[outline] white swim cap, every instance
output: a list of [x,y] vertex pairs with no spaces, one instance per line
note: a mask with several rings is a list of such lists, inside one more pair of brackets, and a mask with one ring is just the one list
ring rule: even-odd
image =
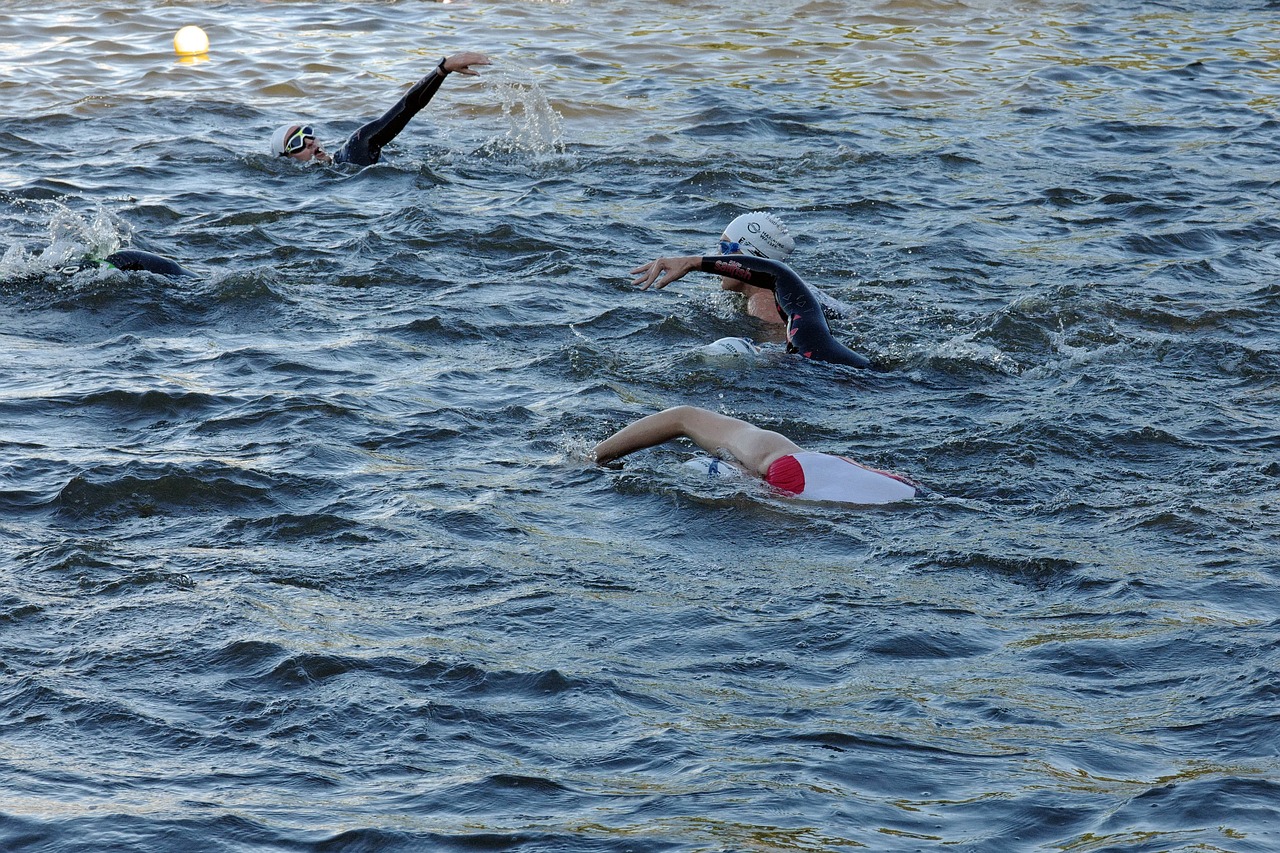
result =
[[745,252],[758,256],[783,261],[793,252],[795,244],[786,227],[778,217],[771,213],[762,211],[756,211],[736,217],[724,230],[724,234],[730,241],[738,243]]
[[701,475],[705,475],[710,478],[722,479],[742,476],[743,472],[736,466],[731,463],[717,458],[705,456],[698,456],[681,463],[686,467]]
[[285,154],[285,143],[289,135],[290,130],[300,126],[301,123],[294,121],[278,127],[273,133],[270,142],[272,155],[279,156]]
[[703,352],[709,355],[752,355],[760,353],[761,349],[749,340],[741,337],[725,337],[698,348]]

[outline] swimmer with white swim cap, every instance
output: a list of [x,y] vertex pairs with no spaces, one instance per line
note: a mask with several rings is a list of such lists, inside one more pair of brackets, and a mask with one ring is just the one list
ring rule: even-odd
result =
[[[722,254],[748,254],[785,262],[795,249],[795,242],[784,223],[774,214],[762,211],[755,211],[738,216],[727,225],[720,239]],[[742,294],[746,300],[748,314],[767,323],[778,324],[782,322],[779,317],[773,292],[763,288],[755,287],[733,278],[722,277],[720,281],[721,289]]]
[[[786,262],[794,251],[795,241],[786,225],[773,212],[755,211],[735,217],[725,229],[720,239],[720,254],[747,254]],[[746,299],[748,314],[772,325],[782,324],[786,321],[779,316],[773,293],[765,289],[752,286],[728,277],[721,277],[721,286],[723,290],[741,293]],[[850,308],[816,288],[810,287],[828,318],[839,318],[848,316],[852,313]]]
[[596,464],[607,465],[631,453],[681,437],[688,437],[706,452],[719,456],[727,452],[745,472],[761,478],[785,496],[801,499],[863,505],[886,504],[909,500],[922,494],[919,486],[900,476],[868,468],[842,456],[806,451],[780,433],[762,429],[742,420],[693,406],[679,406],[636,420],[597,445],[592,452]]
[[358,166],[373,165],[380,160],[382,149],[400,133],[412,118],[429,103],[449,73],[457,73],[470,76],[479,74],[472,67],[492,64],[485,55],[473,52],[462,52],[442,59],[433,71],[420,80],[389,110],[381,117],[364,125],[351,134],[335,154],[330,155],[318,143],[313,127],[308,123],[296,121],[282,125],[275,130],[270,139],[270,149],[273,155],[289,158],[299,163],[347,163]]
[[812,359],[867,369],[874,366],[868,358],[847,348],[832,337],[825,315],[822,297],[805,283],[783,261],[794,248],[794,242],[781,221],[771,214],[757,211],[738,217],[729,224],[721,241],[719,255],[658,258],[631,271],[635,278],[632,283],[644,289],[661,289],[695,270],[720,275],[722,289],[739,291],[747,297],[749,313],[756,317],[785,325],[787,349]]

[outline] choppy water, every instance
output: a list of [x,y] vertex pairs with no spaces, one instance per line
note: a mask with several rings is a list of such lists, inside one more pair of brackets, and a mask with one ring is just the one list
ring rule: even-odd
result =
[[[0,9],[0,342],[0,848],[11,851],[769,851],[868,850],[1263,851],[1280,849],[1280,542],[1277,533],[1280,32],[1274,3],[839,2],[787,0],[758,7],[692,2],[69,3],[17,0]],[[694,348],[720,336],[763,332],[703,275],[659,293],[632,290],[628,270],[655,255],[707,251],[728,218],[756,207],[778,211],[798,235],[795,268],[857,311],[835,334],[893,368],[875,376],[786,357],[709,361]],[[778,500],[750,482],[701,482],[678,463],[693,452],[678,443],[635,456],[620,473],[584,465],[581,452],[629,419],[681,402],[716,408],[923,481],[936,493],[912,505],[866,512]],[[478,81],[455,76],[374,169],[301,170],[264,154],[269,129],[297,114],[317,123],[332,146],[448,52],[482,49],[496,60]],[[122,244],[174,257],[202,274],[197,281],[53,271],[68,260]],[[189,22],[209,32],[208,58],[177,61],[171,36]]]

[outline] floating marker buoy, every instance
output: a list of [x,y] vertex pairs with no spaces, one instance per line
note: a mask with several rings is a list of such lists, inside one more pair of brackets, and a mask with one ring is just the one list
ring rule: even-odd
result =
[[189,25],[181,28],[174,37],[174,49],[178,56],[194,56],[206,53],[209,47],[209,40],[205,32],[199,26]]

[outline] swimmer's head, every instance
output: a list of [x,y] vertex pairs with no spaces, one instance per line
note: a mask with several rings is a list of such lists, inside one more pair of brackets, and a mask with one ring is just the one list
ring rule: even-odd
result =
[[682,462],[683,466],[700,475],[716,479],[727,479],[743,476],[743,470],[738,466],[732,463],[718,458],[700,455]]
[[312,126],[297,122],[292,122],[276,128],[271,137],[270,144],[272,155],[292,158],[299,162],[307,162],[313,160],[320,162],[329,162],[331,158],[318,144]]
[[725,337],[698,348],[701,352],[707,355],[757,355],[763,350],[748,339],[740,337]]
[[[725,228],[721,243],[728,243],[728,247],[722,245],[722,252],[729,253],[736,251],[780,261],[784,261],[794,251],[795,243],[786,226],[774,214],[762,211],[755,211],[737,217]],[[737,249],[731,247],[736,243]]]

